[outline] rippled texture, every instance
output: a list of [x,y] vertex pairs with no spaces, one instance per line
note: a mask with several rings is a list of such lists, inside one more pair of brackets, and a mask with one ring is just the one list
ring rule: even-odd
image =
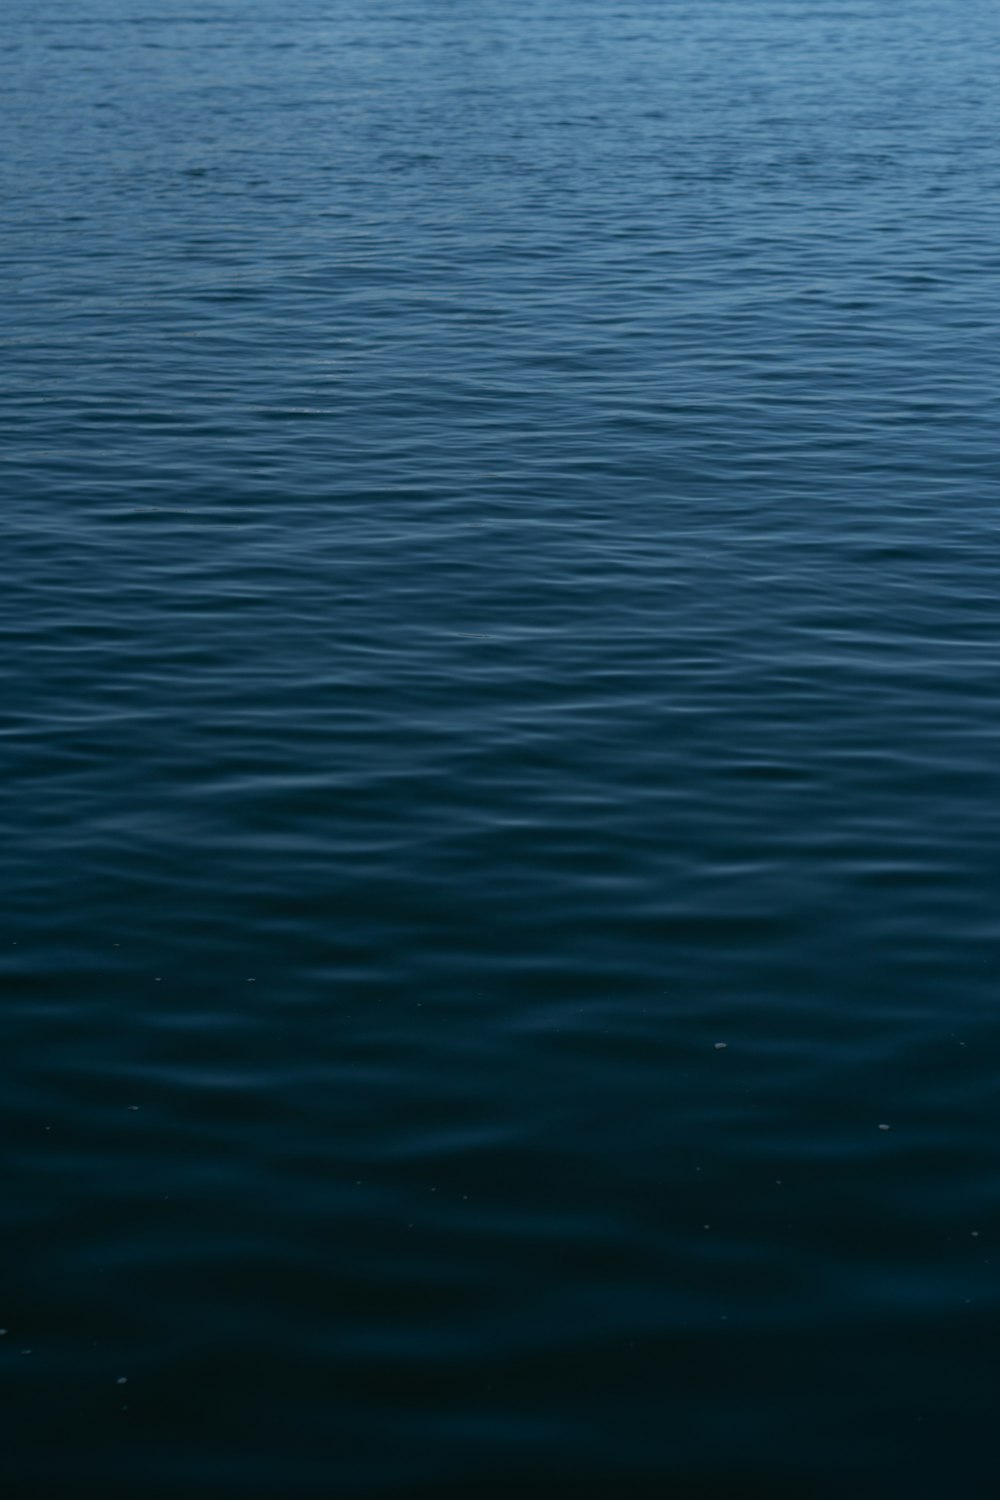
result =
[[5,1496],[252,1497],[669,1496],[684,1499],[994,1496],[1000,1026],[997,1015],[1000,588],[997,523],[1000,12],[983,0],[626,0],[156,0],[7,0],[3,46],[3,846],[0,1349]]

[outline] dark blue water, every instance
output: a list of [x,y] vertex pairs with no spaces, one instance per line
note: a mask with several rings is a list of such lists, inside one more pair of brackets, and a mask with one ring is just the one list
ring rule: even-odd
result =
[[2,43],[3,653],[0,1361],[3,1495],[370,1500],[513,1496],[908,1500],[995,1496],[1000,1290],[1000,564],[1000,139],[1000,12],[980,0],[7,0]]

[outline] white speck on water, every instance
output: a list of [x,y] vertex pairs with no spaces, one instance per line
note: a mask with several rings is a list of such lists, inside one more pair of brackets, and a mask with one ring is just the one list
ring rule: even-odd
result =
[[22,1355],[31,1355],[33,1351],[30,1349],[23,1349],[20,1351]]
[[0,1328],[0,1336],[5,1336],[8,1331],[6,1328]]
[[715,1050],[725,1050],[728,1044],[724,1042],[718,1042],[714,1044]]
[[892,1127],[888,1124],[882,1123],[877,1127],[881,1131],[887,1131]]
[[711,1229],[709,1224],[704,1224],[703,1229],[707,1230]]
[[127,1107],[129,1111],[136,1112],[138,1111],[140,1107],[135,1105],[132,1105]]
[[127,1381],[127,1377],[121,1376],[123,1377],[118,1377],[116,1383],[119,1385],[124,1385]]
[[971,1237],[979,1237],[979,1231],[972,1231],[971,1233]]

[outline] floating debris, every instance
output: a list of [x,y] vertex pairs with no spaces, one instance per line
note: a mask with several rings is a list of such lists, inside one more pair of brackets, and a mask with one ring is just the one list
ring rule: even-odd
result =
[[725,1050],[728,1044],[724,1042],[718,1042],[714,1044],[715,1050]]
[[880,1131],[889,1131],[891,1128],[890,1124],[882,1123],[877,1126]]

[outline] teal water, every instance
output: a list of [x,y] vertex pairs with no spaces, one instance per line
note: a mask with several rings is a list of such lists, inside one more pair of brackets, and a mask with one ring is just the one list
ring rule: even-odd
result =
[[699,1500],[979,1500],[996,1494],[1000,1235],[998,344],[1000,12],[983,0],[406,0],[7,0],[0,37],[2,630],[0,1380],[3,1496],[400,1500],[521,1495]]

